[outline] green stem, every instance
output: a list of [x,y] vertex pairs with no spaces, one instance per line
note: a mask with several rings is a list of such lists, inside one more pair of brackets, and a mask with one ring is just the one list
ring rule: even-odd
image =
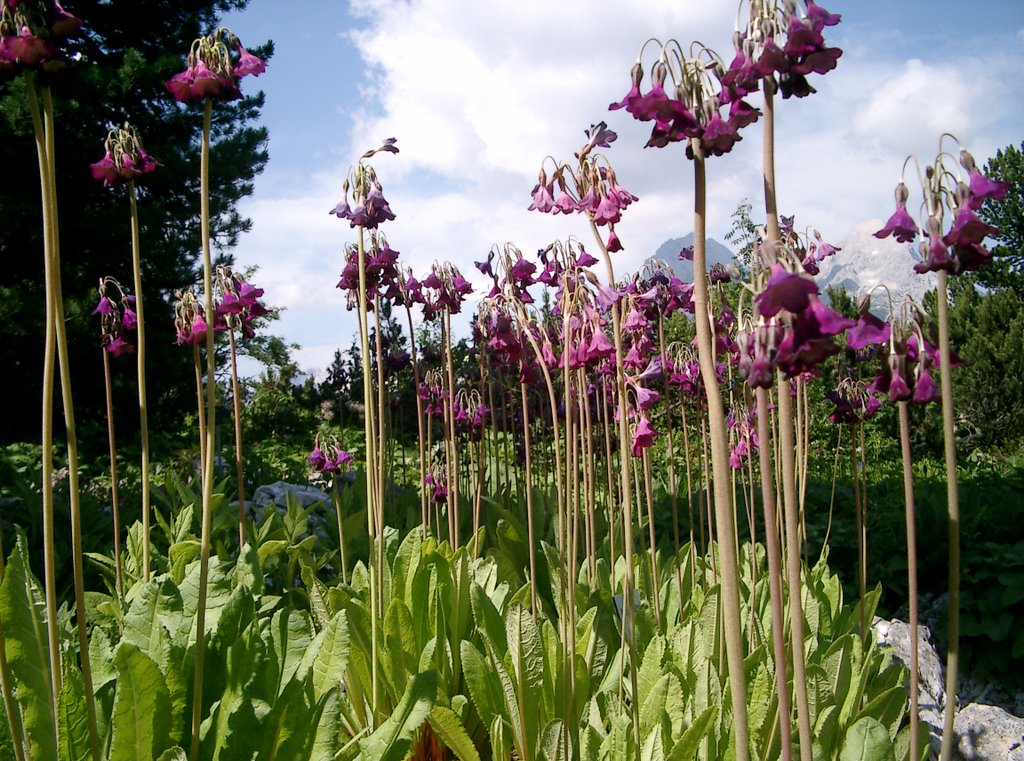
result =
[[235,455],[236,477],[238,497],[238,524],[239,546],[240,550],[246,543],[245,529],[245,504],[242,421],[241,414],[241,398],[237,367],[237,355],[234,329],[229,326],[228,330],[230,359],[231,363],[232,403],[235,440]]
[[332,494],[338,526],[338,530],[340,561],[340,566],[342,583],[347,585],[347,563],[345,549],[343,518],[341,507],[340,493],[337,475],[332,477]]
[[775,500],[774,471],[769,443],[771,439],[769,419],[768,389],[758,388],[756,392],[759,447],[759,465],[761,473],[761,490],[765,529],[765,537],[769,575],[769,594],[772,613],[772,631],[776,689],[779,704],[782,760],[789,761],[792,757],[791,707],[788,680],[788,661],[785,642],[782,581],[782,565]]
[[940,757],[941,761],[949,761],[955,740],[954,724],[957,699],[959,652],[960,608],[960,523],[958,489],[957,459],[954,429],[954,418],[949,327],[948,274],[944,271],[939,271],[937,287],[940,361],[940,380],[942,404],[944,451],[947,476],[947,493],[949,548],[948,556],[949,578],[948,646],[946,668],[944,723]]
[[200,548],[200,573],[196,619],[196,634],[190,758],[198,758],[202,715],[206,601],[208,585],[215,449],[215,374],[214,325],[215,317],[213,301],[212,261],[210,235],[209,172],[210,135],[212,115],[212,100],[208,97],[205,102],[201,148],[201,233],[204,285],[204,309],[207,326],[206,341],[205,443],[203,457],[202,510]]
[[721,570],[722,611],[733,715],[737,761],[746,761],[749,757],[749,738],[746,699],[746,682],[743,662],[744,654],[739,599],[738,562],[735,546],[735,518],[731,499],[726,420],[715,367],[714,345],[711,330],[706,262],[706,185],[705,162],[701,141],[695,139],[691,143],[694,156],[695,186],[694,229],[694,286],[693,291],[699,362],[707,399],[715,514]]
[[909,614],[910,638],[910,673],[909,677],[910,709],[910,760],[916,761],[920,760],[919,713],[918,697],[919,673],[918,633],[919,618],[915,505],[909,430],[908,402],[901,400],[898,404],[900,437],[904,488],[907,543]]
[[539,614],[537,598],[536,549],[532,492],[532,473],[531,450],[527,388],[525,383],[520,382],[520,388],[522,409],[525,462],[525,485],[528,535],[530,572],[531,611],[535,622]]
[[129,180],[128,184],[131,224],[131,232],[138,344],[137,349],[137,375],[140,427],[143,551],[143,581],[148,583],[150,575],[150,520],[151,516],[150,495],[150,460],[148,426],[148,407],[146,387],[145,358],[145,324],[141,274],[140,233],[134,181]]
[[377,462],[374,429],[374,402],[370,361],[367,314],[367,298],[364,229],[358,226],[357,251],[358,281],[358,315],[360,334],[364,401],[364,431],[366,451],[366,477],[368,525],[370,544],[369,575],[371,603],[371,707],[374,724],[377,720],[378,698],[378,650],[379,582],[377,575],[381,570],[376,561],[375,542],[383,538],[383,528],[379,526],[376,487]]
[[119,495],[116,454],[112,388],[109,357],[107,350],[102,348],[108,430],[108,438],[111,484],[111,495],[113,518],[113,541],[115,568],[115,586],[118,599],[123,601],[124,597],[120,543]]
[[51,691],[48,700],[54,728],[56,733],[56,711],[61,685],[61,667],[55,579],[53,458],[53,407],[56,366],[56,323],[55,300],[50,292],[53,278],[51,210],[52,196],[50,192],[51,176],[44,129],[32,73],[26,71],[25,78],[28,100],[32,114],[40,176],[43,218],[46,329],[44,355],[44,369],[42,382],[41,483],[43,510],[44,572]]

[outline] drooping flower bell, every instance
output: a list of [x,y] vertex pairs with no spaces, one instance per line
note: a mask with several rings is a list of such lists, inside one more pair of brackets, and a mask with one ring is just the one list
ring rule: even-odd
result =
[[188,56],[186,69],[167,80],[166,87],[179,102],[192,103],[202,102],[209,98],[215,101],[228,101],[240,98],[239,79],[249,75],[257,76],[265,72],[265,63],[245,49],[238,38],[227,29],[219,28],[214,33],[195,39]]
[[327,437],[317,434],[314,443],[314,448],[308,457],[307,461],[316,475],[335,475],[346,471],[350,469],[354,460],[353,455],[341,447],[337,438],[333,436]]

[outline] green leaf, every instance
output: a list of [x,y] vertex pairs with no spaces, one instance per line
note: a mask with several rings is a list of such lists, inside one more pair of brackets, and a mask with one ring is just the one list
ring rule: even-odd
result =
[[326,628],[317,635],[307,650],[307,655],[303,659],[304,663],[309,657],[309,668],[312,673],[312,680],[315,698],[318,702],[333,688],[338,687],[346,672],[350,645],[347,615],[342,609],[333,617]]
[[541,742],[541,751],[545,761],[569,761],[570,755],[568,751],[569,745],[565,726],[561,719],[555,719],[547,724],[543,730]]
[[429,721],[434,732],[455,755],[461,761],[480,761],[479,753],[465,729],[458,715],[453,710],[435,704],[429,715]]
[[114,660],[118,675],[113,709],[111,746],[108,761],[151,761],[155,755],[170,746],[167,729],[163,724],[170,712],[170,702],[163,676],[155,662],[133,644],[123,641],[118,647]]
[[91,753],[83,678],[80,671],[69,663],[65,663],[58,703],[58,736],[59,758],[63,761],[86,761],[91,758]]
[[640,668],[637,674],[637,685],[638,691],[637,704],[644,707],[651,690],[661,677],[663,672],[662,663],[664,659],[666,644],[664,637],[658,635],[648,645],[643,655]]
[[712,705],[702,712],[685,731],[666,756],[664,761],[688,761],[696,757],[702,740],[708,735],[717,717],[718,705]]
[[38,584],[30,573],[24,536],[19,533],[5,570],[5,575],[0,587],[0,622],[2,622],[7,663],[15,685],[15,697],[21,707],[23,724],[31,757],[39,759],[55,758],[57,751],[55,717],[50,677],[49,646],[47,633],[44,598]]
[[407,685],[406,690],[391,716],[387,719],[365,740],[360,742],[361,755],[364,761],[403,761],[412,744],[412,737],[427,718],[433,706],[437,689],[437,674],[433,670],[412,676]]
[[334,761],[336,755],[340,749],[340,730],[341,724],[337,689],[331,689],[319,702],[318,709],[319,715],[308,761]]
[[495,672],[472,642],[465,639],[460,645],[464,678],[469,689],[470,697],[484,726],[490,726],[496,716],[502,717],[502,698],[500,685],[495,678]]
[[888,732],[882,724],[872,717],[865,717],[858,720],[848,727],[839,756],[840,761],[894,761],[895,756],[893,744]]

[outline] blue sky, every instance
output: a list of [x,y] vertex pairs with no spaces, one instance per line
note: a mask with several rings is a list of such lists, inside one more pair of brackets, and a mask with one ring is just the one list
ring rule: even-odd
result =
[[[384,227],[390,243],[418,275],[439,259],[452,260],[468,278],[492,245],[513,241],[527,253],[558,239],[589,234],[583,219],[556,218],[525,211],[541,160],[548,155],[568,160],[583,141],[583,129],[604,118],[621,138],[607,153],[622,184],[640,197],[617,228],[626,250],[617,257],[617,272],[633,271],[665,240],[691,231],[692,171],[680,148],[643,149],[647,131],[623,113],[606,110],[628,90],[630,68],[646,38],[702,40],[729,61],[736,5],[732,2],[536,0],[501,3],[456,0],[250,0],[247,10],[229,15],[225,24],[250,46],[272,38],[277,49],[264,75],[243,85],[267,93],[263,121],[270,131],[270,163],[241,209],[254,223],[235,253],[240,266],[257,265],[268,303],[286,308],[272,331],[303,347],[294,354],[303,369],[321,374],[337,348],[348,348],[356,325],[335,285],[341,268],[341,248],[352,238],[348,225],[327,214],[337,201],[342,179],[354,158],[386,137],[397,137],[401,154],[380,156],[374,164],[398,219]],[[839,245],[860,225],[889,216],[893,189],[904,158],[911,153],[929,161],[942,131],[954,132],[981,162],[1005,145],[1024,142],[1024,4],[1019,0],[977,0],[969,5],[948,0],[821,0],[844,18],[825,38],[845,51],[836,71],[813,81],[819,93],[805,99],[781,102],[777,110],[779,208]],[[755,124],[731,154],[709,163],[709,234],[722,240],[737,204],[747,197],[759,209],[761,132]]]

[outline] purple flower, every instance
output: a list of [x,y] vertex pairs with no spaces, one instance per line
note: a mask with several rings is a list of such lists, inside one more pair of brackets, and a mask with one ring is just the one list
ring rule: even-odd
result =
[[631,445],[631,449],[633,456],[638,457],[642,456],[643,450],[653,446],[657,433],[650,423],[645,412],[643,412],[634,430]]
[[847,333],[847,347],[853,350],[860,350],[869,345],[883,345],[889,342],[891,334],[891,327],[889,323],[882,320],[869,312],[865,311],[861,315],[855,326]]
[[234,77],[238,79],[248,75],[258,76],[265,72],[266,68],[265,62],[258,57],[248,52],[243,46],[239,45],[239,60],[233,68],[232,72]]
[[802,274],[791,273],[777,262],[772,265],[771,272],[766,287],[754,298],[760,315],[770,318],[783,309],[792,313],[801,312],[809,306],[811,296],[817,296],[818,289],[814,281]]
[[897,186],[895,192],[897,206],[896,210],[882,229],[874,233],[875,237],[882,239],[891,235],[900,243],[908,243],[914,240],[918,234],[919,230],[906,209],[906,202],[909,196],[906,185],[901,181]]

